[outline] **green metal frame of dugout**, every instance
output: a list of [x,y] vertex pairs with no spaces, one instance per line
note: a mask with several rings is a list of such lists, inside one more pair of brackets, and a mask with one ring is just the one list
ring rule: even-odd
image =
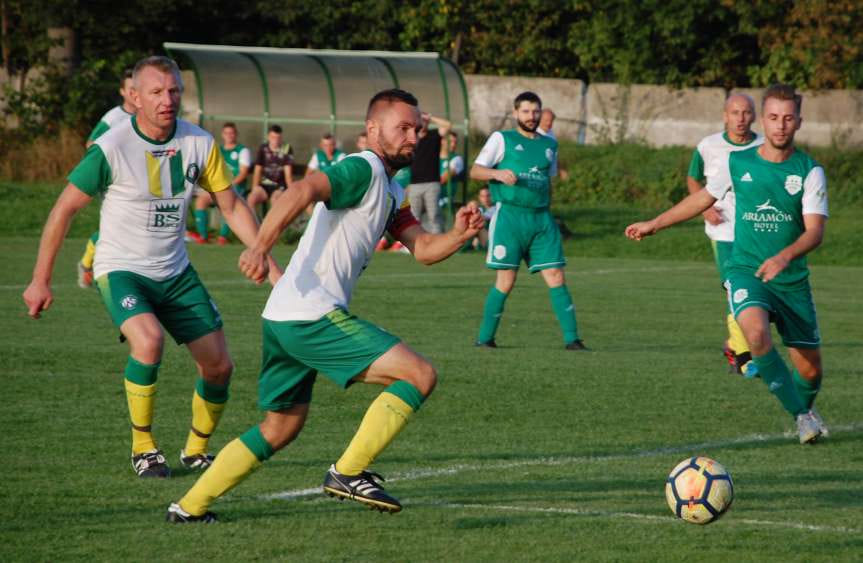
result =
[[[396,87],[412,92],[419,100],[421,109],[450,120],[459,136],[460,151],[466,163],[468,150],[469,112],[467,88],[461,72],[455,64],[436,53],[299,49],[163,43],[170,56],[177,58],[183,68],[194,73],[196,95],[184,101],[184,113],[218,137],[220,126],[228,120],[237,124],[240,142],[254,148],[265,139],[268,127],[273,124],[282,125],[285,140],[293,145],[297,162],[306,163],[324,132],[331,132],[344,150],[353,152],[356,136],[364,130],[366,106],[372,95],[380,90]],[[462,198],[466,196],[466,179],[461,179]]]

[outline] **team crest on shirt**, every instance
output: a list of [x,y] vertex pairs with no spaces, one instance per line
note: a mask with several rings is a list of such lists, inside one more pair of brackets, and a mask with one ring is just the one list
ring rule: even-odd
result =
[[200,175],[200,168],[197,163],[191,162],[186,170],[185,177],[188,182],[195,184],[197,180]]
[[148,216],[147,230],[151,232],[176,232],[180,231],[183,225],[185,200],[181,198],[167,198],[165,199],[156,199],[150,200]]
[[232,151],[230,154],[230,159],[233,160],[237,160],[238,158],[238,152],[236,151]]
[[792,196],[796,194],[802,189],[803,185],[803,180],[801,176],[797,175],[788,175],[786,178],[785,184],[784,186],[787,192]]

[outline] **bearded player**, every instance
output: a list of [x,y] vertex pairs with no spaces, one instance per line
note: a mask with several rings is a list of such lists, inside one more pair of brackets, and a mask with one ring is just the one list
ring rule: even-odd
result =
[[240,256],[240,268],[251,280],[260,281],[266,273],[265,258],[281,233],[311,203],[316,202],[313,215],[284,275],[274,288],[263,312],[263,358],[259,381],[259,407],[266,412],[263,421],[227,445],[218,455],[213,464],[184,497],[169,506],[167,520],[175,523],[216,521],[210,505],[298,435],[308,415],[313,385],[318,371],[343,388],[358,382],[385,386],[382,393],[372,402],[348,447],[326,473],[322,490],[332,496],[354,500],[381,511],[399,512],[401,503],[385,491],[368,467],[401,430],[434,389],[438,377],[431,364],[390,333],[349,313],[347,308],[356,282],[372,257],[376,243],[386,230],[409,249],[420,263],[433,264],[453,254],[482,227],[483,221],[476,208],[458,210],[453,228],[445,234],[427,234],[412,215],[402,187],[391,178],[397,170],[411,163],[422,121],[415,96],[397,89],[379,92],[369,102],[366,121],[369,149],[355,154],[293,185],[273,206],[263,222],[256,244]]

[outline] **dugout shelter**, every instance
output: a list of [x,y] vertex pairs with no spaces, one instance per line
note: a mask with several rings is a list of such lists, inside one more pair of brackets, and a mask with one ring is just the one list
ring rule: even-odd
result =
[[[218,140],[222,123],[230,121],[237,125],[240,142],[249,147],[253,154],[266,137],[268,126],[278,123],[283,129],[285,141],[294,146],[296,163],[306,164],[324,132],[332,132],[341,150],[355,152],[355,139],[363,129],[368,100],[379,90],[396,87],[409,91],[419,99],[421,109],[448,119],[459,136],[459,152],[467,163],[469,120],[468,94],[463,75],[455,64],[436,53],[300,49],[164,43],[164,48],[184,69],[194,74],[194,84],[186,84],[187,90],[183,103],[184,116],[211,132]],[[466,179],[462,179],[460,193],[466,194]]]

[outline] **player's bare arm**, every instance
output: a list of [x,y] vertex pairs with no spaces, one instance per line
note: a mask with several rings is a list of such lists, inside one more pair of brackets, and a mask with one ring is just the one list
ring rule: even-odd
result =
[[252,184],[252,189],[261,187],[262,166],[258,164],[254,165]]
[[54,301],[50,285],[54,265],[57,255],[74,216],[93,199],[72,184],[68,184],[58,198],[50,213],[43,230],[36,261],[31,282],[23,293],[23,298],[28,308],[28,315],[35,319],[40,318],[40,313],[48,309]]
[[[213,193],[212,197],[229,226],[242,242],[249,248],[255,243],[258,231],[258,225],[256,217],[246,201],[240,197],[231,188]],[[282,272],[273,258],[268,253],[265,263],[266,273],[271,283],[275,284]]]
[[468,241],[475,237],[484,226],[485,222],[477,206],[466,206],[459,209],[456,213],[453,226],[448,232],[439,234],[427,233],[419,224],[407,228],[398,236],[398,240],[409,249],[417,261],[425,265],[430,265],[442,261],[456,252]]
[[803,214],[805,230],[794,242],[763,262],[755,273],[764,283],[771,281],[787,267],[791,261],[810,252],[819,246],[823,240],[826,223],[826,216],[818,214]]
[[[443,118],[429,114],[428,115],[429,121],[437,126],[438,132],[440,136],[445,138],[451,129],[451,122]],[[445,148],[448,154],[448,145],[444,142]]]
[[239,185],[243,183],[247,178],[249,174],[249,166],[241,165],[239,171],[238,175],[234,178],[233,183],[235,185]]
[[671,208],[649,221],[635,223],[628,226],[625,230],[625,235],[632,240],[640,240],[645,237],[653,235],[663,229],[692,218],[703,212],[714,204],[717,200],[705,189],[703,188],[697,192],[688,196]]
[[470,178],[477,181],[483,182],[487,182],[491,180],[495,180],[507,185],[515,185],[517,181],[517,177],[513,171],[508,169],[499,169],[486,167],[476,163],[471,167],[470,174]]
[[289,188],[292,184],[292,165],[288,164],[283,167],[283,171],[285,179],[285,186]]
[[[712,225],[718,225],[726,220],[718,210],[711,206],[702,213],[705,220]],[[686,181],[687,188],[690,194],[693,194],[699,191],[705,187],[703,183],[690,176],[687,176]]]
[[266,258],[286,227],[304,211],[310,204],[320,201],[329,201],[331,194],[331,189],[329,178],[324,173],[316,173],[293,184],[285,192],[272,206],[261,225],[254,243],[242,253],[239,259],[239,267],[243,274],[257,283],[261,283],[267,275],[266,264]]

